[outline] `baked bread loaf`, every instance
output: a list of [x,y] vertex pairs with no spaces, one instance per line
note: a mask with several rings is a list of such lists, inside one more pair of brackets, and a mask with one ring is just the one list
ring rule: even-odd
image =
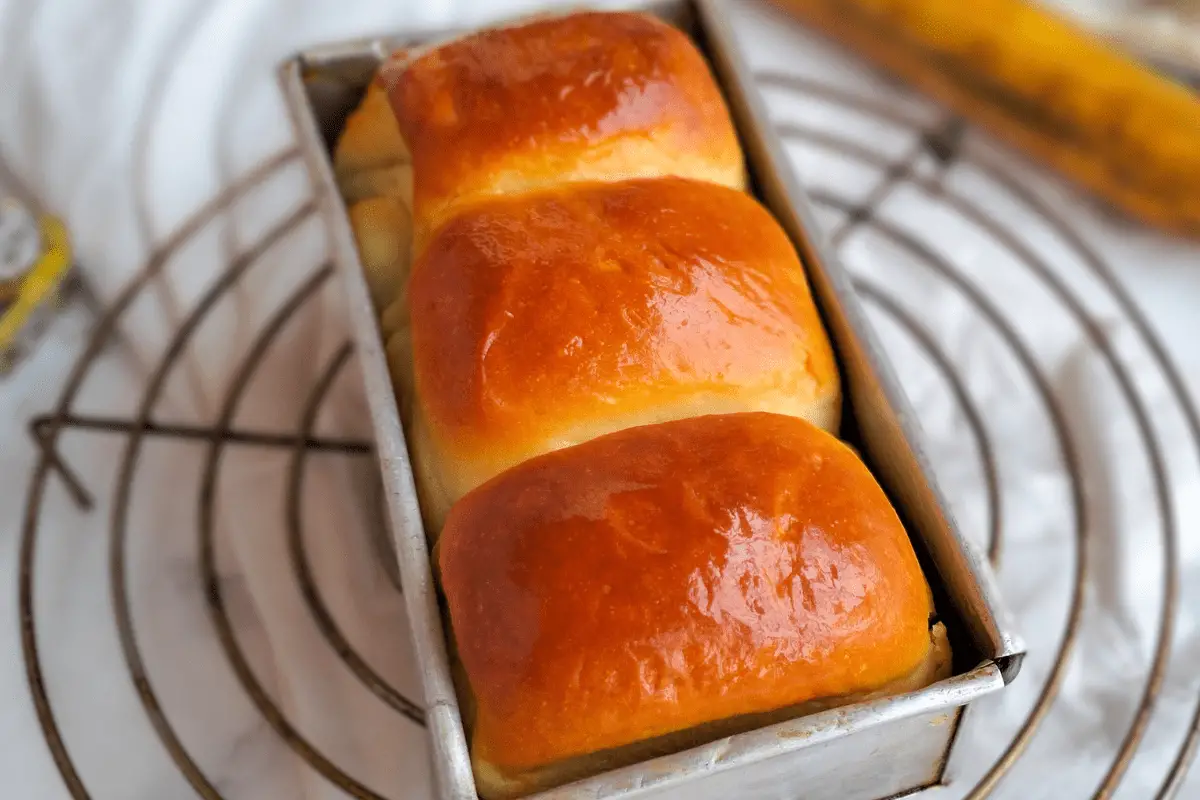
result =
[[399,346],[390,351],[403,393],[415,391],[410,429],[414,464],[430,529],[435,533],[450,506],[471,488],[529,457],[634,425],[720,412],[773,411],[802,417],[836,431],[842,402],[837,366],[794,247],[770,214],[749,195],[712,183],[676,177],[565,185],[558,188],[478,202],[443,225],[418,259],[408,286],[409,333],[397,317],[401,341],[411,337],[412,358]]
[[448,617],[449,646],[480,794],[488,800],[514,797],[702,742],[836,705],[921,688],[950,673],[950,650],[912,546],[884,493],[852,450],[837,440],[842,397],[838,370],[799,259],[783,229],[745,190],[743,159],[727,108],[702,56],[680,31],[643,14],[581,12],[480,33],[389,59],[348,121],[335,153],[336,172],[377,307]]
[[914,690],[949,675],[950,656],[943,625],[932,622],[932,597],[908,537],[888,499],[858,457],[836,438],[797,418],[763,412],[703,417],[629,429],[524,462],[465,496],[452,510],[438,544],[437,559],[462,672],[474,769],[480,795],[491,800],[518,796],[608,769],[805,713],[868,698]]

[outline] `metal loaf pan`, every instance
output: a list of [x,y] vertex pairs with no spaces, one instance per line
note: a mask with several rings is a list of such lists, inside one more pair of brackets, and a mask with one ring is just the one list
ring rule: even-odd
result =
[[[626,6],[652,11],[688,32],[706,54],[729,103],[758,196],[788,232],[807,267],[818,305],[835,344],[847,391],[847,437],[857,446],[905,520],[928,576],[955,649],[955,676],[916,693],[853,705],[789,721],[604,774],[537,795],[540,800],[641,798],[703,800],[795,798],[810,800],[881,800],[941,782],[964,706],[1012,681],[1019,669],[1023,647],[1010,629],[988,565],[958,532],[916,443],[919,427],[841,266],[825,243],[741,57],[721,0],[679,0]],[[341,197],[333,175],[330,152],[348,113],[355,107],[380,61],[395,49],[444,38],[438,35],[381,38],[321,47],[296,55],[280,67],[283,87],[323,210],[350,305],[350,317],[366,388],[416,657],[419,663],[438,791],[444,800],[475,800],[476,793],[465,735],[449,667],[443,626],[405,441],[378,327]]]

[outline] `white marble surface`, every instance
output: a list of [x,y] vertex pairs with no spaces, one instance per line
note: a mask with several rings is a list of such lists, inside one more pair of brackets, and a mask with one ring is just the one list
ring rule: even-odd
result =
[[[269,68],[284,54],[308,42],[488,12],[486,3],[431,4],[414,11],[372,2],[239,3],[0,2],[0,151],[73,226],[89,277],[107,302],[141,266],[148,251],[219,188],[289,141]],[[912,234],[978,286],[1026,346],[1062,412],[1081,465],[1088,572],[1080,630],[1056,704],[997,797],[1034,798],[1090,797],[1122,742],[1149,672],[1161,610],[1161,519],[1145,447],[1097,345],[1011,251],[907,182],[883,203],[879,217]],[[1180,404],[1126,313],[1069,243],[972,165],[991,164],[1060,212],[1137,301],[1193,395],[1200,398],[1196,303],[1200,295],[1200,250],[1114,221],[1069,190],[972,134],[944,185],[1000,219],[1071,291],[1132,379],[1168,475],[1165,500],[1180,532],[1181,587],[1167,682],[1118,797],[1149,798],[1173,758],[1200,692],[1193,667],[1200,645],[1200,446],[1190,438]],[[1004,545],[998,576],[1032,651],[1019,683],[970,714],[940,797],[963,796],[1021,725],[1046,680],[1061,638],[1075,556],[1069,481],[1045,405],[1011,349],[961,291],[880,234],[860,229],[847,238],[843,253],[851,272],[883,289],[916,318],[955,368],[994,448]],[[132,475],[125,585],[148,682],[198,774],[225,798],[346,798],[285,745],[243,689],[215,632],[197,559],[207,445],[148,435]],[[290,450],[229,445],[221,454],[211,503],[219,589],[251,673],[300,734],[342,771],[387,798],[428,798],[427,748],[419,729],[388,707],[345,667],[307,612],[287,552]],[[152,726],[134,687],[114,620],[109,547],[129,437],[74,430],[62,435],[61,452],[97,500],[89,513],[74,508],[57,478],[48,480],[38,526],[35,603],[39,651],[53,709],[78,772],[96,800],[171,800],[198,796]],[[350,644],[386,682],[416,697],[400,605],[373,547],[370,461],[356,456],[312,455],[307,465],[299,516],[319,589]],[[166,268],[171,303],[152,288],[130,309],[123,341],[109,343],[84,384],[75,411],[91,416],[133,417],[172,332],[228,261],[229,248],[255,241],[304,198],[304,177],[293,163],[188,244]],[[322,259],[323,245],[316,227],[302,226],[270,251],[200,324],[153,410],[157,422],[210,427],[219,417],[233,377],[268,318]],[[85,338],[91,315],[75,306],[59,320],[33,360],[0,386],[0,585],[16,587],[17,550],[36,452],[25,423],[53,406]],[[925,424],[928,447],[965,530],[982,543],[989,521],[985,477],[966,411],[913,336],[871,301],[866,302]],[[294,434],[308,389],[344,340],[337,285],[329,283],[281,330],[232,416],[237,429]],[[32,705],[20,645],[16,591],[0,592],[0,773],[8,783],[0,796],[51,800],[70,796],[44,742]],[[938,113],[800,32],[793,23],[749,0],[736,9],[749,56],[759,70],[809,76],[875,100],[922,125],[936,123]],[[769,86],[767,97],[780,124],[812,128],[897,157],[915,146],[912,129]],[[880,182],[880,171],[811,143],[789,143],[803,178],[817,197],[863,198]],[[325,436],[366,437],[353,363],[338,378],[317,426]],[[1182,797],[1200,796],[1200,775],[1193,775]],[[140,125],[132,112],[147,105],[159,108]],[[821,218],[835,230],[841,218],[826,208]],[[55,43],[80,42],[67,57]]]

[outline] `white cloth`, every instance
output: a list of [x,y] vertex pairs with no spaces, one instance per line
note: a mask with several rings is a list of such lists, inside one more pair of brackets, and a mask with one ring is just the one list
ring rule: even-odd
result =
[[[374,0],[0,0],[0,154],[20,180],[69,223],[85,276],[108,304],[168,235],[226,186],[293,142],[273,71],[283,57],[312,44],[407,28],[469,25],[536,5],[482,0],[405,3]],[[1059,698],[1025,758],[999,787],[999,797],[1089,797],[1122,741],[1146,677],[1159,613],[1162,550],[1151,472],[1130,411],[1098,349],[1029,269],[985,233],[920,195],[909,181],[883,204],[880,214],[945,256],[995,304],[1042,370],[1078,451],[1088,518],[1088,571],[1081,631]],[[999,471],[1003,589],[1032,652],[1017,684],[968,715],[943,795],[969,789],[1019,727],[1047,677],[1066,615],[1074,541],[1069,488],[1048,412],[1009,346],[960,290],[881,235],[860,231],[849,236],[843,254],[852,273],[893,295],[941,345],[983,420]],[[215,527],[222,596],[255,675],[292,724],[329,760],[386,798],[429,798],[423,734],[365,689],[336,657],[304,609],[286,548],[289,451],[228,447],[217,470]],[[195,564],[204,445],[151,438],[139,465],[130,509],[127,583],[149,681],[200,773],[228,797],[336,798],[346,796],[295,757],[247,700],[213,634]],[[95,798],[181,798],[195,796],[159,742],[133,690],[113,627],[106,559],[123,439],[72,432],[61,447],[98,500],[90,514],[76,511],[52,478],[40,529],[37,620],[51,699],[72,757]],[[1177,748],[1198,693],[1192,666],[1200,649],[1200,459],[1176,398],[1130,320],[1078,253],[1013,198],[968,165],[954,168],[947,183],[1008,225],[1069,286],[1131,374],[1165,463],[1167,497],[1181,533],[1182,591],[1166,688],[1119,796],[1151,797]],[[303,486],[303,527],[317,581],[344,635],[375,671],[411,697],[419,694],[407,650],[401,604],[369,544],[373,505],[368,459],[312,454]],[[108,348],[80,398],[86,414],[131,417],[171,336],[230,260],[305,201],[309,187],[301,165],[292,162],[190,241],[123,319],[124,345]],[[1145,310],[1194,396],[1200,393],[1194,298],[1200,297],[1200,256],[1194,247],[1135,230],[1102,214],[1075,194],[971,134],[966,164],[985,159],[1064,215]],[[312,219],[270,250],[200,324],[154,413],[159,422],[212,425],[263,322],[325,257],[323,234]],[[965,530],[981,543],[988,524],[986,480],[967,414],[916,339],[868,297],[867,303],[925,426],[928,450]],[[254,375],[233,421],[238,429],[294,433],[308,390],[346,336],[336,284],[331,283],[283,331]],[[65,317],[39,355],[0,391],[4,416],[1,578],[13,580],[25,479],[35,455],[22,421],[51,405],[84,335],[81,311]],[[748,57],[759,70],[815,77],[934,125],[938,114],[750,0],[735,9]],[[12,596],[0,601],[0,685],[9,699],[0,733],[0,769],[16,798],[66,798],[28,702]],[[779,121],[835,134],[897,158],[914,145],[912,131],[791,90],[767,87],[766,96]],[[790,140],[799,169],[815,195],[862,199],[882,173],[821,145]],[[367,437],[353,366],[338,379],[317,428],[329,437]],[[1195,775],[1184,796],[1200,796]],[[821,219],[839,224],[826,203]]]

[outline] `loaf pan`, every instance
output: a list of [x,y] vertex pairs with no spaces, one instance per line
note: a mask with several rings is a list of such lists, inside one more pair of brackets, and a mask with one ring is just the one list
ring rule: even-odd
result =
[[[704,800],[800,798],[807,800],[882,800],[941,783],[964,706],[1000,689],[1017,677],[1023,653],[1021,642],[1009,626],[989,566],[958,531],[917,443],[919,426],[840,264],[824,240],[755,88],[720,0],[686,0],[626,5],[655,13],[690,34],[709,60],[730,107],[747,160],[756,196],[771,210],[799,250],[839,359],[847,397],[845,412],[847,439],[858,448],[904,519],[927,574],[955,650],[954,676],[915,693],[843,707],[756,730],[600,775],[535,795],[538,800],[611,800],[637,798]],[[458,31],[418,36],[394,36],[323,46],[301,53],[281,64],[280,77],[328,229],[349,304],[350,321],[363,374],[416,659],[419,663],[437,789],[442,800],[476,800],[466,738],[450,672],[442,621],[407,450],[381,338],[344,205],[332,172],[331,151],[347,115],[357,104],[379,63],[392,51],[455,35]]]

